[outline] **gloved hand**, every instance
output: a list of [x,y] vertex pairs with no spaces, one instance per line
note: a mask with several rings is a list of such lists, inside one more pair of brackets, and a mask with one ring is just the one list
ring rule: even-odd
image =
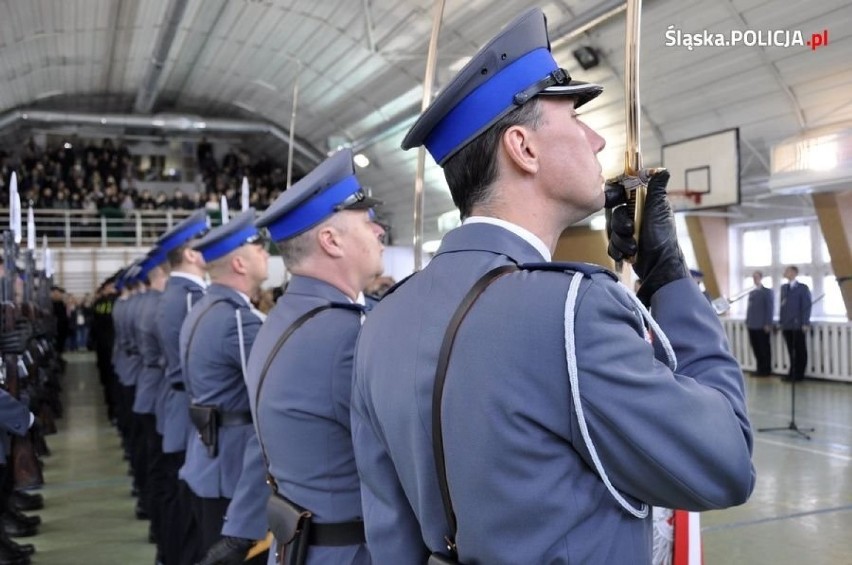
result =
[[255,540],[225,536],[209,548],[204,558],[200,561],[198,565],[238,565],[243,563],[248,552],[254,544]]
[[676,228],[673,212],[666,196],[666,187],[670,174],[664,170],[653,175],[648,183],[638,247],[632,236],[633,222],[627,213],[625,206],[620,206],[619,197],[615,188],[620,188],[622,201],[626,203],[626,196],[623,188],[618,183],[607,187],[607,201],[608,233],[610,237],[609,253],[616,261],[631,256],[630,250],[636,249],[634,270],[642,282],[637,294],[641,301],[646,305],[650,304],[652,295],[663,286],[676,280],[689,277],[689,272],[677,241]]

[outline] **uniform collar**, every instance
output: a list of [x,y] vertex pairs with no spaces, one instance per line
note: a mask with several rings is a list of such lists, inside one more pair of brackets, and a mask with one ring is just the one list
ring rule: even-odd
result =
[[305,295],[322,298],[331,302],[353,302],[348,296],[336,287],[324,281],[313,277],[300,275],[293,275],[287,287],[285,294],[296,294]]
[[176,277],[188,280],[196,284],[204,289],[208,286],[206,282],[203,278],[196,275],[184,272],[178,271],[172,271],[169,277]]
[[251,303],[247,295],[237,290],[225,285],[218,283],[212,283],[208,289],[208,294],[230,299],[233,302],[240,305],[245,305],[250,308],[252,307]]
[[518,263],[534,263],[541,262],[544,258],[532,243],[509,229],[490,223],[475,222],[466,224],[449,232],[443,239],[436,256],[441,254],[464,251],[483,251],[506,256]]
[[472,216],[464,220],[463,225],[478,223],[488,224],[500,227],[505,229],[520,237],[535,248],[546,262],[552,261],[552,255],[549,249],[540,238],[528,230],[518,225],[508,221],[497,218],[484,216]]

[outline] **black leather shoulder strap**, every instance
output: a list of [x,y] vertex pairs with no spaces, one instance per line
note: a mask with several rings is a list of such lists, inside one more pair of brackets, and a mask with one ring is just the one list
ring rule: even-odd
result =
[[357,304],[331,302],[311,309],[295,320],[280,336],[271,350],[267,357],[259,377],[255,398],[255,414],[256,432],[267,472],[267,481],[274,493],[278,493],[278,486],[271,472],[268,455],[261,437],[260,426],[260,411],[259,402],[263,385],[270,367],[281,348],[294,332],[306,322],[323,311],[330,309],[341,309],[354,311],[360,315],[364,312],[364,308]]
[[473,305],[482,293],[490,284],[503,275],[520,270],[516,264],[508,264],[493,269],[481,277],[467,293],[456,310],[445,333],[440,351],[436,369],[432,400],[432,443],[438,481],[449,532],[445,539],[447,543],[447,547],[453,556],[457,555],[455,540],[457,525],[447,481],[442,428],[441,406],[444,386],[450,357],[457,332],[462,322]]
[[[187,343],[184,360],[184,367],[187,367],[190,350],[196,331],[203,316],[209,312],[216,304],[228,301],[225,299],[218,299],[211,302],[199,315],[192,329],[189,337]],[[190,397],[192,397],[192,391],[188,390]],[[185,382],[188,383],[188,377]]]

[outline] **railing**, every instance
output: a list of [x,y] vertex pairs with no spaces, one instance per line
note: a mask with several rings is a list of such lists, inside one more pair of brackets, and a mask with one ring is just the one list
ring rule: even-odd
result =
[[[814,322],[809,331],[805,333],[808,352],[808,365],[805,372],[806,376],[848,382],[852,382],[852,322]],[[723,319],[722,322],[735,356],[744,370],[753,370],[757,367],[749,341],[748,331],[743,320]],[[778,374],[788,374],[790,361],[781,331],[774,331],[771,336],[772,372]]]
[[[119,246],[124,247],[144,247],[152,245],[162,234],[194,212],[190,210],[132,210],[128,211],[112,208],[99,211],[92,211],[76,209],[39,209],[33,210],[39,247],[42,237],[47,235],[50,248],[93,247]],[[26,241],[26,209],[22,215],[23,240]],[[215,226],[219,220],[219,211],[210,213]],[[0,209],[0,217],[8,218],[8,209]],[[2,225],[5,230],[8,223],[4,221]]]

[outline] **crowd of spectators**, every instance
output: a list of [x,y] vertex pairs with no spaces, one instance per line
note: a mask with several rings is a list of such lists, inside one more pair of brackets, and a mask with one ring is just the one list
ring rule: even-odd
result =
[[197,146],[196,178],[199,189],[186,193],[178,188],[168,192],[162,189],[155,194],[137,183],[142,180],[159,180],[176,176],[153,167],[143,170],[138,166],[142,159],[134,159],[126,145],[106,138],[98,142],[64,141],[42,147],[31,138],[22,147],[0,150],[0,208],[8,202],[8,183],[13,170],[17,173],[19,194],[25,207],[30,202],[36,209],[82,209],[114,217],[135,210],[193,210],[203,207],[212,212],[219,211],[221,196],[225,196],[231,209],[238,209],[240,202],[240,188],[243,176],[249,178],[251,206],[262,210],[278,196],[287,183],[283,167],[265,158],[253,161],[245,152],[230,149],[220,161],[215,158],[212,144],[203,138]]

